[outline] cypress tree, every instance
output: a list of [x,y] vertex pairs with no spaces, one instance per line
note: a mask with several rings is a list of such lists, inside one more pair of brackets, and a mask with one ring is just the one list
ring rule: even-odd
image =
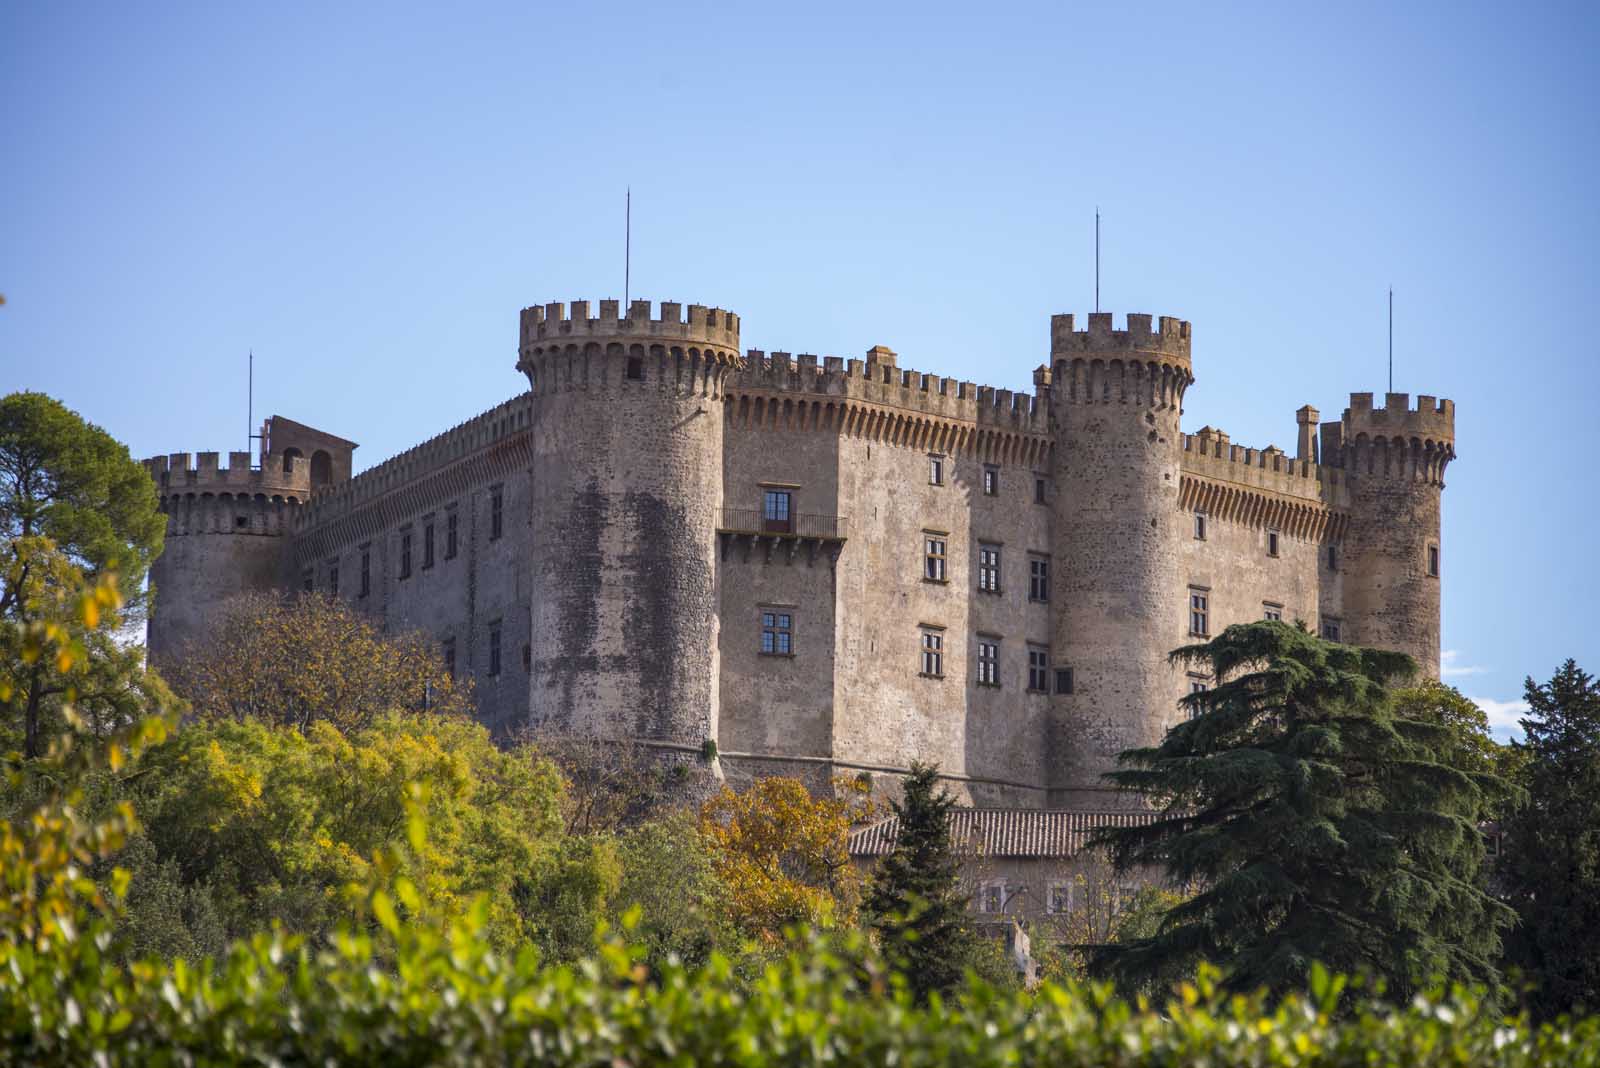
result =
[[877,868],[866,905],[869,921],[888,960],[904,977],[919,1002],[925,1002],[930,993],[951,991],[963,981],[966,962],[971,958],[975,936],[966,920],[966,898],[959,888],[959,865],[950,841],[949,820],[954,800],[937,785],[937,767],[914,762],[903,783],[903,798],[890,803],[899,823],[895,847]]
[[1521,915],[1521,926],[1508,941],[1508,960],[1530,983],[1527,1006],[1539,1016],[1600,1010],[1600,684],[1569,659],[1546,685],[1537,685],[1530,677],[1524,686],[1530,714],[1521,720],[1525,738],[1520,750],[1527,759],[1520,772],[1526,797],[1502,824],[1503,849],[1499,874],[1508,902]]
[[1221,967],[1227,988],[1281,992],[1303,986],[1313,962],[1383,980],[1391,996],[1406,997],[1433,978],[1495,983],[1500,932],[1512,915],[1480,889],[1479,868],[1485,847],[1476,820],[1485,792],[1505,789],[1495,776],[1451,766],[1447,754],[1454,741],[1450,727],[1395,716],[1385,684],[1415,672],[1415,663],[1401,654],[1330,643],[1280,622],[1231,626],[1211,642],[1174,651],[1173,661],[1210,670],[1215,686],[1181,701],[1190,717],[1171,729],[1157,747],[1126,751],[1109,779],[1124,789],[1143,791],[1162,813],[1152,825],[1101,831],[1119,871],[1160,868],[1177,884],[1198,887],[1199,892],[1167,913],[1155,935],[1099,950],[1092,966],[1129,987],[1146,988],[1189,976],[1201,960]]

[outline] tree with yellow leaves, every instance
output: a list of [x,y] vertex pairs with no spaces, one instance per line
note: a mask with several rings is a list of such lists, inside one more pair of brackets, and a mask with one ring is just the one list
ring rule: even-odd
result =
[[775,941],[787,927],[844,925],[854,922],[860,904],[862,878],[849,859],[847,844],[850,825],[869,816],[872,806],[865,787],[851,780],[835,779],[835,796],[814,797],[798,779],[775,777],[760,780],[740,794],[726,788],[706,803],[701,812],[702,836],[711,849],[714,869],[727,889],[730,919],[748,934]]

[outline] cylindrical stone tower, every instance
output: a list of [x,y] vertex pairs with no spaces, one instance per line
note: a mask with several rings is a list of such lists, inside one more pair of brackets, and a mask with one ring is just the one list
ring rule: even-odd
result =
[[243,592],[277,589],[281,579],[282,552],[293,514],[310,495],[309,461],[298,458],[252,471],[249,452],[230,452],[228,468],[219,468],[216,452],[201,452],[193,468],[187,452],[143,460],[157,486],[161,508],[168,518],[164,549],[149,571],[154,594],[148,636],[150,661],[158,666],[170,662],[188,642],[204,639],[228,599]]
[[1344,413],[1341,430],[1343,462],[1350,492],[1350,519],[1344,540],[1344,613],[1340,636],[1345,642],[1407,653],[1417,660],[1423,674],[1438,678],[1440,664],[1441,496],[1445,466],[1454,458],[1454,402],[1420,394],[1413,410],[1405,393],[1386,394],[1386,407],[1374,409],[1372,393],[1357,393]]
[[636,741],[667,755],[696,754],[717,735],[719,678],[715,545],[722,504],[722,400],[725,375],[740,362],[738,316],[719,309],[663,302],[655,319],[648,301],[634,301],[621,318],[617,301],[605,299],[592,319],[587,301],[523,309],[518,368],[527,375],[533,395],[531,722],[554,733]]
[[1091,808],[1121,806],[1129,802],[1100,781],[1123,749],[1156,744],[1178,714],[1179,673],[1166,662],[1165,653],[1183,642],[1187,607],[1179,556],[1180,410],[1184,391],[1192,381],[1190,323],[1163,316],[1154,330],[1150,315],[1128,314],[1126,331],[1113,330],[1110,313],[1092,313],[1086,331],[1076,331],[1071,314],[1052,317],[1052,412],[1055,431],[1052,600],[1054,619],[1052,654],[1056,672],[1049,730],[1053,804]]

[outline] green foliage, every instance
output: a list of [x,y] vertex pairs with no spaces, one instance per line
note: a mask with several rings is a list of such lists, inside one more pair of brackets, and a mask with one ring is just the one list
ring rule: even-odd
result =
[[906,977],[917,1000],[926,1001],[931,994],[951,992],[963,981],[963,970],[980,952],[966,914],[967,898],[959,888],[959,862],[950,843],[949,818],[955,800],[939,787],[937,767],[914,762],[903,782],[903,797],[891,804],[899,822],[895,848],[876,868],[866,904],[866,913],[886,956]]
[[[1413,686],[1395,691],[1392,696],[1392,711],[1397,718],[1443,726],[1451,732],[1435,747],[1440,762],[1470,774],[1496,776],[1514,786],[1521,757],[1516,747],[1494,741],[1487,715],[1459,690],[1434,679],[1425,679]],[[1514,801],[1514,791],[1498,790],[1485,794],[1481,819],[1493,819],[1501,815]]]
[[1523,922],[1509,943],[1509,959],[1533,985],[1527,1002],[1540,1015],[1600,1009],[1600,684],[1569,659],[1545,685],[1526,680],[1529,715],[1521,720],[1526,740],[1518,748],[1526,760],[1521,776],[1526,801],[1503,821],[1503,847],[1499,875],[1508,900]]
[[[20,392],[0,398],[0,536],[10,542],[36,537],[48,538],[93,581],[103,574],[114,574],[117,588],[135,619],[149,565],[161,551],[165,527],[153,481],[122,444],[52,398],[40,393]],[[0,617],[9,613],[10,607],[0,598]]]
[[733,952],[739,940],[724,903],[724,886],[716,876],[708,845],[701,837],[693,812],[678,810],[619,834],[616,852],[621,865],[621,880],[609,908],[612,925],[619,928],[631,910],[638,910],[629,939],[644,951],[644,963],[659,971],[671,957],[692,968],[707,965],[714,951]]
[[1120,871],[1146,865],[1164,868],[1175,884],[1200,886],[1197,895],[1169,910],[1153,936],[1107,947],[1096,956],[1095,966],[1133,988],[1160,987],[1181,979],[1203,961],[1218,963],[1228,989],[1286,991],[1302,986],[1313,962],[1382,980],[1402,998],[1435,977],[1494,984],[1500,932],[1513,917],[1479,888],[1483,843],[1476,821],[1486,798],[1505,789],[1495,776],[1453,768],[1443,755],[1457,738],[1449,728],[1394,716],[1385,684],[1415,669],[1405,656],[1330,643],[1279,622],[1231,626],[1209,644],[1179,649],[1174,659],[1207,667],[1219,685],[1184,699],[1196,716],[1171,729],[1160,746],[1122,753],[1124,768],[1108,776],[1121,787],[1145,791],[1162,804],[1163,818],[1146,826],[1106,830],[1101,836]]

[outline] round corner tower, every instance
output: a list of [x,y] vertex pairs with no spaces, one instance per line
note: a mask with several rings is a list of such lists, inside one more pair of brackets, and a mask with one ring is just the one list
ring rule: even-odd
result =
[[1179,687],[1166,655],[1182,641],[1186,607],[1180,559],[1180,416],[1183,393],[1192,382],[1190,323],[1173,318],[1128,314],[1126,330],[1114,330],[1110,313],[1093,313],[1086,331],[1075,330],[1071,314],[1052,317],[1051,403],[1054,428],[1053,662],[1058,666],[1048,741],[1053,770],[1051,804],[1109,808],[1127,803],[1100,780],[1122,750],[1157,744],[1176,716]]
[[1374,409],[1372,393],[1356,393],[1342,416],[1341,442],[1350,498],[1350,518],[1344,541],[1344,641],[1361,645],[1404,652],[1416,659],[1423,674],[1437,679],[1440,666],[1441,624],[1441,499],[1445,467],[1454,457],[1454,402],[1420,394],[1413,409],[1407,393],[1387,393],[1385,407]]
[[697,752],[717,737],[719,681],[715,535],[722,507],[723,391],[725,376],[740,363],[738,317],[717,308],[662,302],[654,319],[649,301],[633,301],[622,318],[617,300],[602,300],[593,319],[586,301],[530,307],[522,310],[518,368],[528,376],[533,401],[531,641],[530,709],[533,722],[563,733],[641,742],[669,752]]
[[198,452],[193,468],[187,452],[142,461],[156,484],[161,509],[168,518],[164,549],[151,566],[150,579],[154,594],[148,634],[148,650],[153,664],[169,661],[190,641],[203,639],[217,620],[226,600],[246,591],[269,590],[279,587],[282,551],[294,511],[309,498],[311,485],[309,461],[299,458],[253,470],[248,452],[230,452],[228,468],[219,468],[217,452]]

